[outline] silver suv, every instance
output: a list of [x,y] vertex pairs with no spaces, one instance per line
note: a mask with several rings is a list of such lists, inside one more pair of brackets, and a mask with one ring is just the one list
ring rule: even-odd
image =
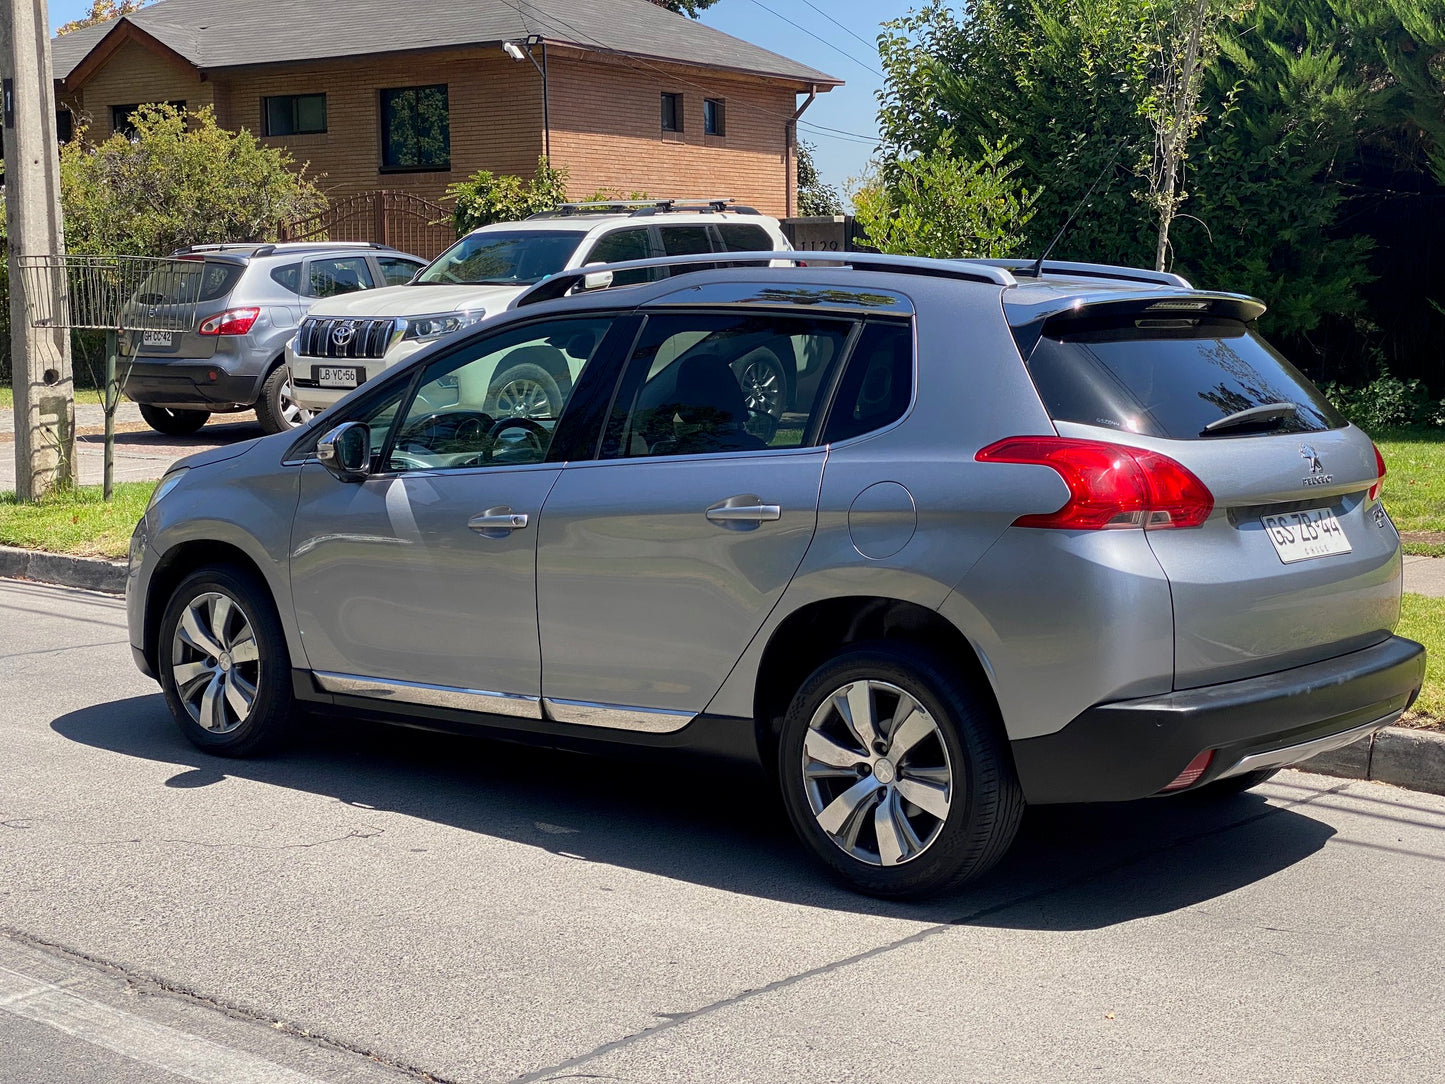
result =
[[[274,746],[302,708],[570,745],[623,744],[761,761],[776,781],[799,837],[826,864],[861,891],[896,897],[948,889],[986,870],[1008,849],[1026,804],[1116,801],[1193,792],[1222,796],[1260,783],[1282,766],[1356,740],[1393,721],[1419,693],[1423,648],[1393,634],[1402,593],[1399,538],[1378,497],[1384,466],[1376,449],[1252,328],[1265,306],[1247,296],[1195,290],[1174,275],[1088,265],[1007,265],[829,254],[829,265],[759,266],[758,252],[657,282],[582,291],[587,269],[541,282],[508,313],[412,357],[302,431],[192,456],[164,478],[131,543],[129,633],[138,666],[157,678],[180,729],[203,750],[242,756]],[[585,362],[554,417],[497,417],[487,409],[496,371],[562,347]],[[751,353],[803,346],[819,371],[780,418],[749,408],[737,371]],[[616,265],[615,279],[680,261]]]
[[[363,296],[336,298],[316,304],[286,351],[296,400],[316,412],[339,400],[352,389],[425,346],[505,310],[528,287],[553,274],[591,264],[671,256],[791,248],[777,220],[726,199],[697,202],[657,200],[567,204],[520,221],[493,224],[472,231],[440,255],[408,285]],[[584,359],[567,353],[519,360],[511,370],[499,372],[486,408],[491,415],[543,418],[557,413]],[[793,371],[780,359],[770,366],[759,360],[751,377],[754,398],[771,395],[772,406],[781,411]],[[619,273],[615,285],[654,280],[669,274],[665,267],[649,266]]]
[[[426,261],[378,244],[328,242],[314,243],[197,245],[174,255],[204,263],[195,329],[186,332],[146,331],[134,345],[137,357],[122,388],[151,427],[165,434],[182,435],[198,430],[212,413],[254,409],[264,430],[276,434],[309,420],[312,412],[294,401],[284,365],[284,346],[312,304],[322,299],[410,280]],[[143,285],[139,300],[161,309],[177,299],[147,295]]]

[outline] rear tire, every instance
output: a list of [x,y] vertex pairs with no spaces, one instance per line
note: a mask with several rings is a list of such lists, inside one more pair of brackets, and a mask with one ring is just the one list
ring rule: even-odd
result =
[[532,420],[555,418],[559,416],[565,399],[556,380],[546,369],[534,363],[524,362],[508,368],[495,379],[488,400],[489,412],[499,421],[506,418],[526,418]]
[[188,435],[197,431],[204,425],[210,416],[208,411],[174,409],[148,404],[140,404],[139,409],[142,417],[151,428],[166,435],[177,436]]
[[884,898],[907,898],[948,891],[985,872],[1004,856],[1016,833],[1025,806],[995,706],[928,649],[880,642],[851,648],[820,667],[801,686],[785,717],[778,750],[778,769],[784,802],[795,830],[816,856],[856,890]]
[[219,755],[239,757],[262,753],[277,746],[289,731],[293,706],[289,652],[269,590],[253,573],[227,564],[200,568],[184,578],[174,591],[162,619],[156,651],[157,668],[166,702],[183,735],[201,750]]
[[272,370],[262,385],[260,397],[254,408],[261,427],[269,434],[286,432],[299,427],[310,421],[315,412],[297,402],[292,392],[289,370],[284,363]]

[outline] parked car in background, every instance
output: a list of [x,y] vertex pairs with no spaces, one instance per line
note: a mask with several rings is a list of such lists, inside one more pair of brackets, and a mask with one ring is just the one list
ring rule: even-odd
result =
[[[1309,756],[1354,742],[1395,720],[1420,691],[1423,648],[1392,633],[1401,609],[1401,543],[1379,497],[1385,468],[1378,451],[1253,326],[1266,306],[1245,295],[1197,290],[1173,274],[1096,265],[953,262],[851,253],[784,267],[751,254],[716,269],[567,295],[591,269],[560,273],[519,297],[513,310],[397,364],[301,431],[190,457],[164,478],[130,545],[129,636],[139,668],[158,679],[179,729],[201,749],[239,757],[274,746],[302,708],[558,744],[683,748],[767,765],[800,838],[820,861],[863,892],[898,897],[949,889],[987,870],[1008,850],[1026,805],[1234,794]],[[497,376],[559,344],[583,361],[562,402],[547,417],[493,415]],[[748,355],[802,341],[822,368],[781,421],[748,407],[737,366]],[[666,261],[615,265],[612,280],[679,269]],[[739,783],[738,803],[767,800]]]
[[[185,332],[145,331],[125,343],[127,356],[134,347],[135,359],[125,376],[123,392],[139,405],[143,418],[154,430],[173,435],[195,432],[214,413],[254,409],[263,428],[272,434],[309,421],[312,411],[294,400],[287,378],[285,346],[311,305],[320,300],[408,281],[426,262],[418,257],[378,244],[326,242],[196,246],[176,253],[176,258],[203,262],[195,328]],[[143,285],[136,302],[161,309],[181,299],[147,295]]]
[[[722,252],[790,250],[778,220],[726,201],[643,200],[567,204],[521,221],[488,225],[468,234],[436,259],[410,284],[361,297],[335,298],[315,305],[286,350],[295,401],[311,410],[322,410],[356,387],[429,344],[502,311],[528,287],[556,273],[597,263]],[[567,343],[549,343],[498,374],[485,406],[490,415],[514,417],[556,416],[584,359],[567,351]],[[798,359],[757,356],[751,364],[751,396],[781,417],[797,379]],[[646,282],[710,264],[703,263],[677,268],[654,267],[621,273],[613,285]]]

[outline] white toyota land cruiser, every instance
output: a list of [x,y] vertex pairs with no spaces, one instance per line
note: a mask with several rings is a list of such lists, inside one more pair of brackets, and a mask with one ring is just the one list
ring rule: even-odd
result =
[[[554,274],[592,264],[718,252],[790,250],[778,221],[724,199],[699,201],[661,200],[566,204],[522,221],[487,225],[463,237],[405,285],[327,299],[314,306],[285,350],[294,400],[310,410],[321,410],[420,348],[507,308],[526,288]],[[495,377],[486,408],[494,417],[554,417],[586,353],[569,353],[569,343],[538,343],[538,348]],[[621,273],[614,286],[664,277],[666,268]]]

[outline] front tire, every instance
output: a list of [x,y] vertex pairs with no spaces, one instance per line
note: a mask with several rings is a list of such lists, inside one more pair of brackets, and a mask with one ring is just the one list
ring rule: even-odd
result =
[[139,409],[142,417],[151,428],[163,434],[173,436],[182,436],[194,433],[204,425],[210,416],[208,411],[173,409],[150,404],[139,404]]
[[271,372],[263,383],[260,396],[254,408],[259,422],[264,431],[270,434],[290,431],[309,422],[314,415],[313,411],[297,402],[292,389],[289,370],[285,364],[278,366]]
[[1025,806],[994,706],[927,648],[879,643],[852,648],[817,669],[799,689],[786,715],[779,744],[779,774],[784,801],[795,830],[816,856],[853,887],[868,894],[888,898],[914,897],[948,891],[987,871],[1005,854],[1015,835]]
[[267,588],[254,574],[232,566],[202,567],[184,578],[174,591],[162,620],[156,654],[161,685],[168,706],[183,735],[203,751],[226,756],[249,756],[272,749],[286,736],[293,707],[289,654],[282,629]]

